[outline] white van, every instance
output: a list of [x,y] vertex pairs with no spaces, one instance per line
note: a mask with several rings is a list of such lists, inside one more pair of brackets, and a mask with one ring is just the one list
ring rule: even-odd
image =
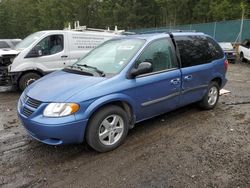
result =
[[59,70],[76,62],[79,58],[83,56],[88,52],[103,42],[109,39],[119,35],[120,33],[108,31],[88,30],[83,31],[61,30],[57,30],[53,31],[49,30],[50,31],[42,31],[34,33],[30,35],[17,45],[14,50],[9,51],[0,51],[0,85],[13,84],[17,84],[22,91],[29,85],[44,75],[56,70]]

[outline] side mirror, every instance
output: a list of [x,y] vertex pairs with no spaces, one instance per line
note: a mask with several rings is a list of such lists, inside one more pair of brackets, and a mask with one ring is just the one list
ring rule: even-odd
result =
[[38,49],[37,50],[36,52],[38,56],[42,56],[43,54],[42,55],[42,50]]
[[151,63],[147,62],[143,62],[139,64],[138,67],[139,68],[134,68],[132,69],[130,74],[132,78],[135,78],[136,76],[152,72],[153,71],[153,67]]
[[35,46],[28,54],[26,57],[26,58],[30,58],[39,57],[43,55],[42,52],[41,47],[39,46]]

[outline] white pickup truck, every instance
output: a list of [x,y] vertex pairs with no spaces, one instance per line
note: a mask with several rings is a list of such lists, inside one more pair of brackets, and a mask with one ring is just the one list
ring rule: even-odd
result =
[[242,44],[240,45],[238,49],[238,54],[239,52],[241,62],[243,62],[250,61],[250,41],[249,39],[245,39],[247,40],[244,40]]

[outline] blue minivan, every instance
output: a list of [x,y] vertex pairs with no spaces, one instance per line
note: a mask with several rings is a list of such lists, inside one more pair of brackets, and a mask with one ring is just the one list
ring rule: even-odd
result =
[[169,33],[137,35],[123,36],[107,41],[86,55],[72,66],[50,74],[42,78],[28,87],[22,94],[18,103],[18,113],[21,121],[28,133],[34,138],[46,144],[56,145],[86,142],[90,146],[97,151],[104,152],[115,149],[124,141],[129,129],[133,128],[134,124],[165,113],[180,107],[196,102],[204,109],[213,109],[218,102],[220,89],[226,84],[226,74],[228,63],[220,46],[210,37],[202,33],[190,32]]

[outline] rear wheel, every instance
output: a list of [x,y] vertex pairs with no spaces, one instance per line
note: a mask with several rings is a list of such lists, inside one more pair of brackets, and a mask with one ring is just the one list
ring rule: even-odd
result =
[[217,82],[211,82],[208,87],[207,93],[205,95],[200,103],[200,107],[206,110],[208,110],[212,109],[217,105],[219,98],[219,90],[220,92],[219,86]]
[[22,91],[28,86],[33,83],[37,80],[41,78],[42,77],[38,74],[34,72],[29,72],[31,73],[26,73],[20,77],[22,78],[19,79],[18,86],[21,91]]
[[96,112],[91,119],[88,125],[88,127],[86,133],[86,140],[89,145],[95,150],[99,152],[105,152],[110,151],[120,146],[126,137],[128,132],[128,118],[126,112],[121,108],[117,106],[112,105],[104,108]]

